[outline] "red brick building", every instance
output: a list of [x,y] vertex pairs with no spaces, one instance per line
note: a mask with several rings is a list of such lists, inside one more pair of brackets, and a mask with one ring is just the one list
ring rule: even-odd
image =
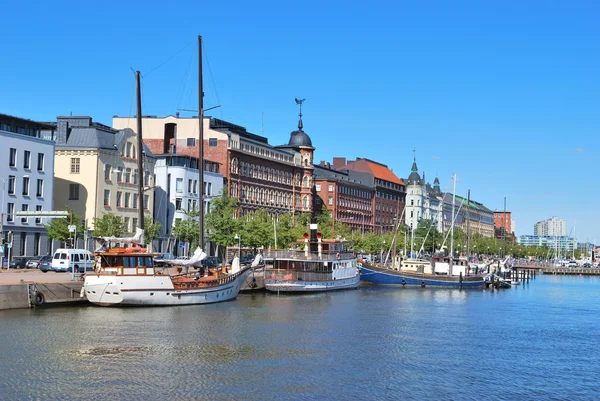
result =
[[494,226],[497,231],[502,231],[502,228],[509,236],[512,232],[511,212],[502,212],[494,211]]
[[401,217],[405,204],[405,183],[394,174],[386,165],[364,158],[358,158],[353,161],[346,161],[346,159],[341,157],[337,157],[333,159],[333,169],[341,171],[347,170],[371,174],[373,178],[373,183],[372,183],[374,195],[372,200],[371,211],[373,217],[372,228],[375,232],[391,231],[394,227],[396,217]]
[[341,221],[361,233],[372,230],[373,220],[372,206],[374,197],[373,176],[368,173],[349,171],[339,171],[334,169],[328,164],[323,162],[315,166],[314,174],[315,190],[315,210],[319,212],[325,208],[330,211],[334,221]]

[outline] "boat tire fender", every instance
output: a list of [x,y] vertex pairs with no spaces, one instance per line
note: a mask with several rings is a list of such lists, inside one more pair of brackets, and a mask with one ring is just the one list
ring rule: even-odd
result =
[[404,279],[402,279],[401,283],[403,286],[406,285],[406,280]]
[[426,286],[425,281],[421,281],[421,283],[420,284],[423,289],[425,286]]
[[34,302],[36,306],[39,306],[45,303],[45,299],[44,294],[40,292],[36,292],[35,295]]

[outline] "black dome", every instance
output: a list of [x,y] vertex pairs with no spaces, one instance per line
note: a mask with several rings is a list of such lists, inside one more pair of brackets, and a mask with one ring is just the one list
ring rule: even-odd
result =
[[298,131],[293,131],[290,135],[290,139],[288,144],[289,146],[298,147],[312,147],[312,142],[309,136],[302,130],[296,130]]

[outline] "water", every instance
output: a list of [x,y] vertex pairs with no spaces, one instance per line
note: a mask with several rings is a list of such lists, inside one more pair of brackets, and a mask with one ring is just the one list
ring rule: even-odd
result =
[[267,294],[240,295],[236,301],[205,306],[142,308],[63,307],[30,310],[0,311],[0,367],[0,399],[60,399],[83,400],[140,399],[275,400],[520,399],[595,399],[599,393],[600,355],[598,336],[600,327],[600,278],[543,276],[530,283],[503,291],[412,289],[367,287],[343,292],[295,296]]

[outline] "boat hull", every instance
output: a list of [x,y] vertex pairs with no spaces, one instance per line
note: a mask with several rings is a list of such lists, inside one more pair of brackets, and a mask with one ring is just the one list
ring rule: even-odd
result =
[[291,280],[283,280],[265,279],[264,282],[265,287],[268,291],[275,292],[316,292],[331,291],[357,288],[361,277],[357,274],[356,276],[347,278],[333,280],[315,281]]
[[469,288],[478,288],[483,287],[485,282],[483,277],[473,276],[462,277],[462,282],[459,276],[430,275],[414,273],[383,268],[363,264],[360,267],[360,281],[377,285],[391,285],[413,287]]
[[221,285],[180,290],[174,288],[169,276],[132,276],[98,275],[87,276],[82,291],[90,302],[102,306],[120,305],[125,306],[165,306],[205,304],[228,301],[236,298],[245,280],[250,273],[249,269],[243,272],[232,281]]
[[265,289],[265,285],[264,281],[265,277],[265,267],[257,268],[252,270],[243,283],[240,291],[259,291]]

